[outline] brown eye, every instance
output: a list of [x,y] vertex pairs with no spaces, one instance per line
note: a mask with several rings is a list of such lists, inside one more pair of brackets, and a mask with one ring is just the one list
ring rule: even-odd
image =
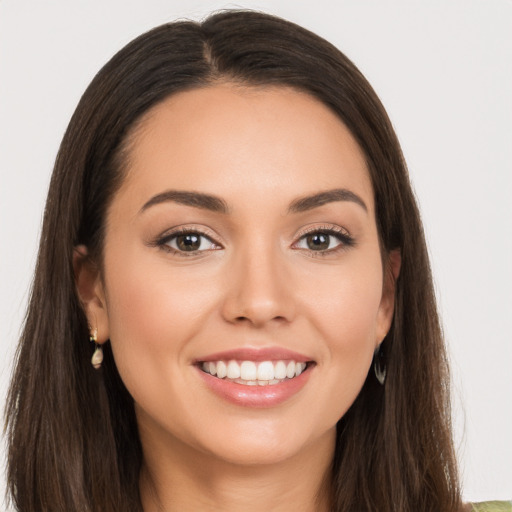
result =
[[198,234],[188,234],[180,235],[176,237],[176,244],[179,250],[184,251],[194,251],[199,249],[201,245],[201,238]]
[[307,235],[306,240],[307,245],[309,249],[314,251],[325,250],[329,249],[331,235],[324,233],[319,232]]
[[300,249],[319,254],[332,254],[339,250],[353,246],[355,242],[353,238],[346,232],[342,232],[334,229],[325,229],[316,231],[312,231],[301,236],[296,244],[295,243],[293,248]]
[[184,255],[184,253],[201,253],[208,250],[219,249],[220,247],[207,236],[199,232],[192,231],[188,232],[182,232],[171,234],[162,238],[157,244],[175,253]]

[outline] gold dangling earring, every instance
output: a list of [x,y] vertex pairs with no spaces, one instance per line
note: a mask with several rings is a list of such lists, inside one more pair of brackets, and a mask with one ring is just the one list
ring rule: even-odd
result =
[[101,346],[97,342],[97,329],[93,329],[95,330],[90,334],[90,341],[95,343],[95,350],[91,359],[91,364],[96,370],[100,369],[101,365],[103,361],[103,351]]

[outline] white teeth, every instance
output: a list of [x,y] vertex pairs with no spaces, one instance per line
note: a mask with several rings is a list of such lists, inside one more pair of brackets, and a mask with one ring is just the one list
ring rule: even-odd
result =
[[287,378],[293,378],[295,375],[295,363],[294,361],[290,361],[287,366],[286,370],[286,374]]
[[259,363],[258,368],[257,375],[258,380],[262,380],[266,381],[273,380],[274,378],[274,366],[272,362],[270,361],[266,361]]
[[226,377],[227,375],[227,369],[226,364],[222,361],[218,361],[216,364],[216,369],[217,377],[221,379]]
[[286,367],[285,363],[282,361],[278,361],[275,366],[274,369],[274,373],[275,379],[283,379],[287,377]]
[[257,368],[255,363],[251,361],[243,361],[240,366],[240,370],[241,378],[248,381],[254,381],[258,379],[257,373]]
[[287,379],[291,379],[301,374],[305,369],[307,365],[303,362],[287,361],[264,361],[257,363],[253,361],[243,361],[239,364],[236,360],[232,360],[227,363],[223,361],[213,361],[203,362],[201,366],[203,371],[221,379],[226,378],[238,383],[251,386],[258,385],[262,386],[279,384]]
[[306,366],[306,364],[304,363],[296,363],[295,368],[295,372],[296,376],[298,376],[302,373]]
[[227,366],[227,377],[231,379],[237,379],[241,377],[241,374],[240,367],[236,361],[230,361]]

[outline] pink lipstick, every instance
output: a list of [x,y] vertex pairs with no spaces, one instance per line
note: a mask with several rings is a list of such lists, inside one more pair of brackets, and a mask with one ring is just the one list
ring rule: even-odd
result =
[[312,359],[302,354],[278,347],[257,349],[253,348],[244,348],[210,354],[194,361],[200,377],[208,388],[220,397],[240,406],[265,408],[276,406],[286,401],[299,392],[306,384],[315,365]]

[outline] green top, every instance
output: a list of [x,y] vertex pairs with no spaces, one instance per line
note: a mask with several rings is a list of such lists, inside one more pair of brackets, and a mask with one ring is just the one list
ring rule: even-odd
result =
[[472,506],[474,512],[512,512],[512,501],[489,501],[487,502],[473,503]]

